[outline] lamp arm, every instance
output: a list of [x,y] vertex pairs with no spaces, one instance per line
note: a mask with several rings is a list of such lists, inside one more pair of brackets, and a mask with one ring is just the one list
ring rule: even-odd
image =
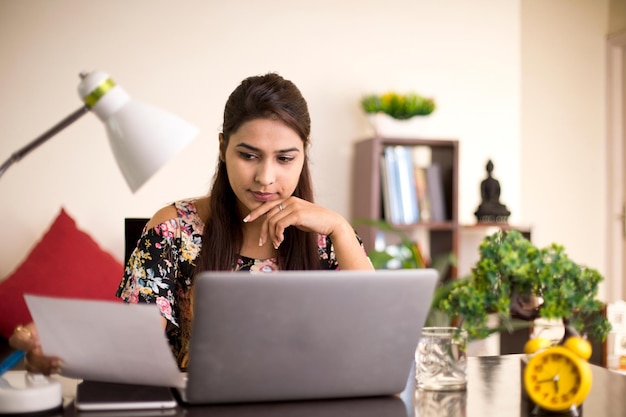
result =
[[20,160],[33,150],[41,145],[49,139],[74,122],[90,110],[90,108],[85,105],[74,112],[62,120],[47,131],[22,148],[12,154],[10,158],[5,161],[0,167],[0,178],[8,168],[14,163]]

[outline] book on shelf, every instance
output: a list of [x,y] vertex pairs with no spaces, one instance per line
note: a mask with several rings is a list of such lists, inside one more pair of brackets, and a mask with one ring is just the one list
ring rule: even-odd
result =
[[397,176],[397,180],[399,203],[401,210],[401,224],[407,224],[416,223],[419,219],[419,214],[418,201],[416,192],[414,170],[412,157],[410,148],[406,146],[397,145],[393,147],[395,154],[395,164]]
[[385,214],[385,218],[389,223],[398,224],[402,223],[402,209],[400,201],[397,164],[395,150],[391,147],[385,147],[383,156],[384,172],[384,180],[381,185],[387,189],[382,193],[388,195],[388,209]]
[[416,194],[418,203],[419,215],[420,220],[426,222],[431,221],[431,217],[430,200],[428,194],[427,184],[426,179],[426,171],[425,167],[414,165],[414,171]]
[[391,215],[391,199],[389,187],[389,179],[387,173],[387,167],[385,155],[381,155],[380,160],[380,172],[382,203],[382,210],[383,218],[389,223],[394,223]]
[[438,222],[446,221],[447,217],[442,173],[440,165],[436,163],[433,163],[425,168],[427,194],[430,202],[430,207],[431,221]]
[[410,146],[394,145],[385,147],[380,161],[381,175],[381,185],[383,217],[387,222],[394,224],[412,224],[421,221],[443,222],[447,220],[445,193],[441,166],[436,163],[431,163],[425,166],[421,163],[414,160],[415,153]]

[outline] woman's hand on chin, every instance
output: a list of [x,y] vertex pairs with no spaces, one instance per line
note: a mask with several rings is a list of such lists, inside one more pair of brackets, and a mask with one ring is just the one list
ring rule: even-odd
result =
[[372,265],[363,248],[356,237],[354,229],[344,217],[329,209],[293,196],[286,199],[276,200],[265,203],[251,212],[242,221],[251,222],[265,215],[259,238],[259,246],[269,242],[277,249],[284,240],[284,230],[288,227],[294,227],[307,232],[313,232],[331,237],[337,260],[342,269],[373,269]]

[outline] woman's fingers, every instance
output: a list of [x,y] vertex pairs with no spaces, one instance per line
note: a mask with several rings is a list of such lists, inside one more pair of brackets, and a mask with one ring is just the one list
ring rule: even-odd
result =
[[251,222],[264,216],[259,239],[259,247],[269,242],[277,249],[281,245],[284,240],[284,232],[286,228],[291,226],[307,232],[315,232],[325,235],[330,235],[340,223],[340,216],[334,212],[310,202],[292,196],[284,200],[278,200],[267,202],[254,210],[242,220],[245,222]]
[[252,222],[264,216],[258,243],[261,246],[270,241],[276,249],[282,241],[282,233],[278,233],[281,237],[277,239],[276,234],[273,228],[277,220],[285,217],[285,211],[288,206],[287,199],[285,200],[280,200],[270,201],[263,204],[249,213],[243,220],[244,223]]
[[268,211],[263,223],[259,242],[259,246],[261,246],[266,242],[270,242],[276,250],[278,248],[284,239],[284,228],[290,225],[281,226],[279,222],[287,217],[289,213],[287,204],[283,202],[276,205]]
[[285,200],[276,200],[263,203],[262,205],[252,211],[245,217],[241,220],[245,223],[252,222],[264,215],[268,215],[269,216],[271,212],[277,213],[285,209]]

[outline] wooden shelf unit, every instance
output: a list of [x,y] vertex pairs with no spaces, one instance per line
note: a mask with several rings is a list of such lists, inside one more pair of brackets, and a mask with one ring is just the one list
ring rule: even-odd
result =
[[[383,219],[380,162],[385,147],[400,145],[412,147],[425,147],[430,149],[431,163],[437,163],[441,168],[447,219],[443,222],[419,222],[407,225],[391,225],[401,230],[409,232],[419,230],[426,232],[429,237],[429,245],[428,252],[431,257],[458,253],[458,160],[459,150],[458,141],[454,140],[426,139],[400,139],[376,137],[363,140],[355,143],[355,151],[353,165],[351,208],[351,214],[352,220],[363,219]],[[356,230],[363,240],[365,246],[368,251],[374,248],[377,232],[376,228],[364,225],[356,225]],[[453,267],[451,275],[456,277],[456,271]]]

